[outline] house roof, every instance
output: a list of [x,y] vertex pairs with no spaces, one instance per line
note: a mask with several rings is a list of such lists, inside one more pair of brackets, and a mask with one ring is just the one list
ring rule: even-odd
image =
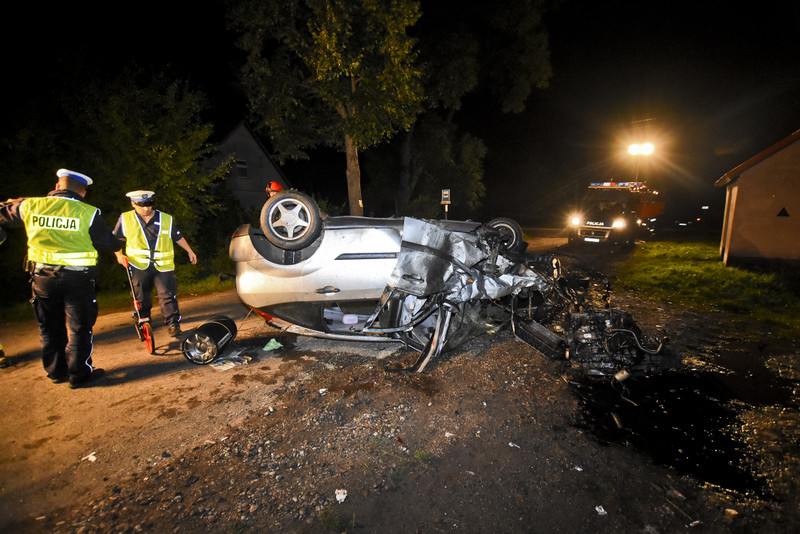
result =
[[754,166],[787,146],[800,139],[800,129],[787,137],[770,147],[747,160],[725,174],[715,182],[715,187],[723,187],[728,185],[735,181],[743,172]]

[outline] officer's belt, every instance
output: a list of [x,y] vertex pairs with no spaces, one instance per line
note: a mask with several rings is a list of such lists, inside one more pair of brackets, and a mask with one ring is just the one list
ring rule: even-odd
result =
[[47,268],[52,269],[62,269],[71,271],[75,271],[82,272],[87,271],[91,268],[84,266],[55,265],[42,263],[34,263],[34,268],[37,269]]

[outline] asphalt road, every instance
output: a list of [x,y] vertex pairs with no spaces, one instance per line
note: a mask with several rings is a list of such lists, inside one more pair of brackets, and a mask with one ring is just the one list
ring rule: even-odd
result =
[[568,241],[566,229],[554,228],[537,228],[529,227],[523,229],[528,245],[527,252],[540,253],[554,252],[557,249],[566,245]]
[[612,247],[606,244],[579,243],[568,245],[567,229],[563,228],[523,228],[528,245],[527,252],[535,254],[555,254],[559,256],[564,264],[566,260],[570,259],[601,273],[611,274],[615,264],[626,259],[634,249],[633,247]]

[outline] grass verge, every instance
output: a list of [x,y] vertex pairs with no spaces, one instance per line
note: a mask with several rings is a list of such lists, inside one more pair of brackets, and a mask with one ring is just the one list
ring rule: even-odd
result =
[[616,284],[621,287],[644,293],[652,297],[704,311],[718,310],[748,316],[768,326],[777,335],[796,339],[800,337],[800,276],[790,270],[770,272],[727,267],[721,262],[717,245],[706,243],[664,241],[647,243],[637,247],[629,259],[617,266]]

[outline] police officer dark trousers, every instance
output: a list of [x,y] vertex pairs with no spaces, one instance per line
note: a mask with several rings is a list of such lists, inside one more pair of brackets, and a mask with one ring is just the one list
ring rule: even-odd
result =
[[103,370],[94,368],[92,360],[93,344],[93,329],[98,311],[95,291],[98,251],[117,252],[122,246],[100,214],[100,210],[83,201],[87,188],[93,181],[86,175],[60,168],[56,188],[45,197],[30,197],[0,204],[0,224],[11,226],[24,225],[28,239],[28,261],[31,266],[32,299],[34,314],[39,325],[43,364],[49,378],[56,383],[69,381],[71,387],[81,387],[103,376]]
[[56,380],[62,377],[84,377],[90,375],[93,369],[92,362],[93,338],[92,330],[97,318],[98,310],[95,294],[96,267],[82,267],[56,266],[37,263],[34,269],[32,279],[33,307],[35,316],[39,324],[43,365],[49,377]]

